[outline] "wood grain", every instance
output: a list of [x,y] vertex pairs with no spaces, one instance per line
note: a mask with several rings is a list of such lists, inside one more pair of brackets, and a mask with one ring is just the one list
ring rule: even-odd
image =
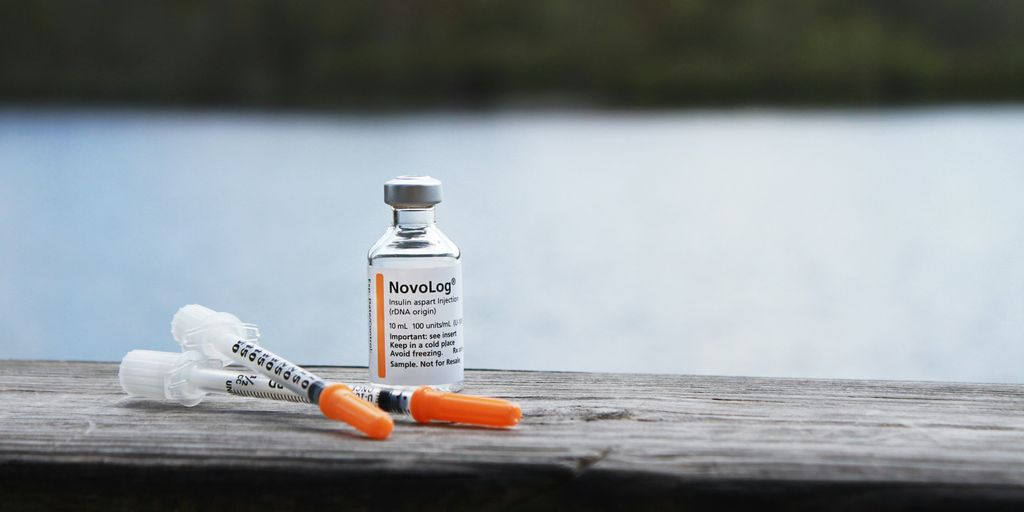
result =
[[[0,376],[0,509],[76,508],[89,510],[140,509],[186,510],[261,505],[270,510],[315,506],[400,510],[450,509],[729,508],[774,505],[795,509],[999,508],[1024,511],[1024,386],[1014,385],[502,371],[468,371],[466,392],[510,398],[524,406],[523,425],[507,431],[444,425],[422,426],[400,419],[391,440],[381,442],[364,439],[342,424],[327,421],[312,406],[215,395],[193,408],[127,397],[118,386],[115,363],[36,361],[1,361]],[[314,370],[327,377],[344,381],[362,381],[366,369],[326,367]]]

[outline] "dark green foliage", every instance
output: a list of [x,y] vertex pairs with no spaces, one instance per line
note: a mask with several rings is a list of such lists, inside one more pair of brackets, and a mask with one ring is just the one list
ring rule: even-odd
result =
[[1024,2],[1009,0],[701,0],[333,1],[229,0],[142,2],[134,0],[0,0],[0,99],[253,106],[372,108],[422,106],[474,106],[515,103],[644,107],[754,103],[845,104],[1013,100],[1024,99]]

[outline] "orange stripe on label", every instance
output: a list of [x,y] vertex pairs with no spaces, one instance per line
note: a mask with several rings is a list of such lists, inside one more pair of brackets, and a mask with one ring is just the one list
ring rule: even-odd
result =
[[376,280],[377,326],[377,354],[378,378],[386,378],[386,351],[385,342],[384,313],[385,309],[384,302],[384,279],[382,273],[376,273]]

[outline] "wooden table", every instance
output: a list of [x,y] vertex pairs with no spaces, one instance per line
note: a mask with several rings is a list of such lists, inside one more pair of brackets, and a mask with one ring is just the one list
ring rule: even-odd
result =
[[[127,397],[117,385],[117,363],[33,361],[1,361],[0,372],[0,510],[66,507],[86,510],[238,508],[241,503],[260,511],[319,506],[397,510],[468,509],[713,508],[717,510],[773,505],[803,510],[843,509],[970,508],[1024,510],[1024,386],[1012,385],[542,372],[468,371],[466,392],[511,398],[522,404],[525,419],[519,428],[505,431],[443,425],[420,426],[401,418],[390,441],[370,441],[344,425],[324,419],[312,406],[214,395],[194,408]],[[330,379],[359,381],[365,368],[315,368]]]

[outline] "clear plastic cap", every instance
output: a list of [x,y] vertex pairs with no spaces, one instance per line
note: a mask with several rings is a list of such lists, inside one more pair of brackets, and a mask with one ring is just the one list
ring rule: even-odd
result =
[[384,202],[397,209],[417,209],[430,208],[442,201],[442,182],[429,176],[399,176],[384,183]]
[[172,400],[187,406],[197,405],[207,394],[191,383],[189,379],[188,370],[200,366],[219,366],[219,360],[207,360],[200,354],[196,352],[177,353],[146,350],[134,350],[127,353],[122,360],[119,369],[119,381],[124,391],[130,395],[160,400]]
[[257,326],[244,323],[237,317],[229,313],[215,311],[202,305],[192,304],[180,308],[173,318],[171,325],[172,336],[181,346],[183,351],[196,351],[211,359],[218,359],[226,366],[231,363],[230,348],[233,343],[239,340],[256,343],[259,338],[259,330]]

